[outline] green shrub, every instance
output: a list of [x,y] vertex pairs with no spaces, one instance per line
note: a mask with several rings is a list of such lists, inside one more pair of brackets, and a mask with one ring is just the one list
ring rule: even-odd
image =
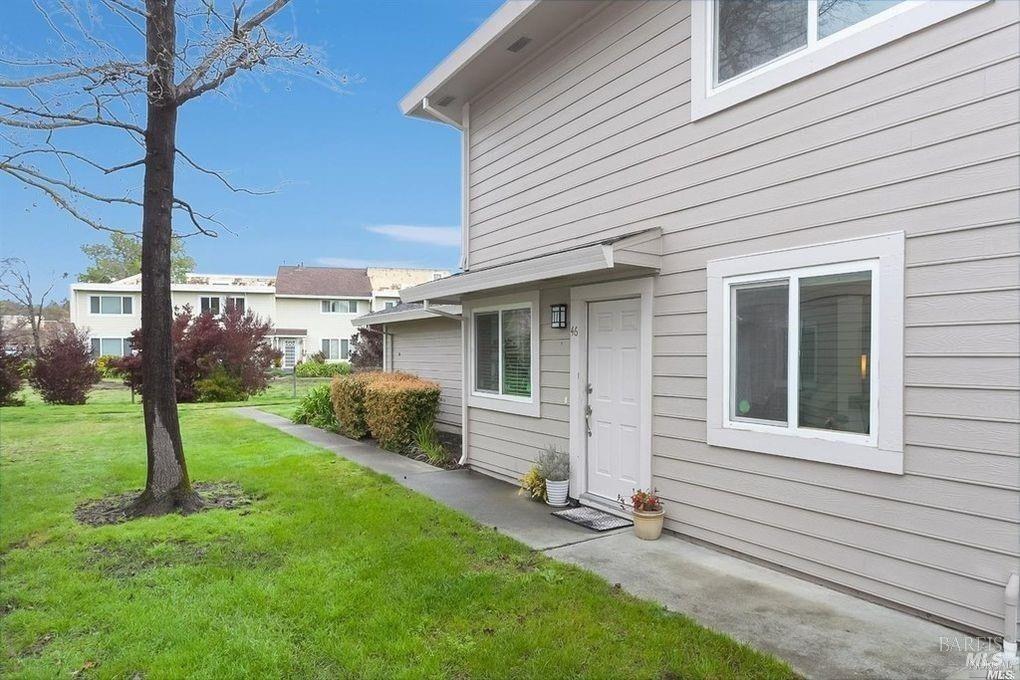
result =
[[368,381],[365,388],[364,403],[365,420],[371,434],[382,448],[399,453],[407,452],[417,441],[416,433],[421,423],[432,423],[438,411],[440,388],[438,384],[407,374],[375,374],[375,378]]
[[325,363],[313,361],[308,361],[297,365],[294,370],[298,377],[331,377],[341,375],[346,375],[351,373],[351,368],[350,364],[346,362],[332,363]]
[[295,410],[291,420],[296,423],[309,425],[334,432],[338,431],[338,422],[331,401],[331,390],[329,385],[319,385],[312,388],[306,396],[302,398]]
[[247,400],[248,396],[240,379],[230,375],[222,368],[218,368],[206,378],[196,381],[195,386],[198,402],[226,402]]
[[426,457],[429,463],[433,465],[440,466],[446,463],[448,458],[448,454],[439,439],[436,433],[433,422],[429,420],[424,420],[418,424],[415,434],[417,447]]
[[364,438],[369,432],[365,418],[365,390],[367,385],[373,378],[375,374],[371,373],[358,373],[358,374],[338,376],[334,377],[330,387],[331,401],[338,424],[338,431],[345,436],[355,439]]
[[121,359],[121,357],[113,355],[102,355],[96,359],[96,367],[104,378],[118,378],[122,376],[121,372],[113,365],[111,365],[111,362],[115,362]]

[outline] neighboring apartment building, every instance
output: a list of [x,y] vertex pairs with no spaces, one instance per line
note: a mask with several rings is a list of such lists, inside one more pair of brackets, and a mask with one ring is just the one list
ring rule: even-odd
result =
[[[1020,302],[1018,2],[1010,0],[731,3],[699,0],[648,2],[508,2],[430,73],[400,104],[405,114],[450,124],[463,132],[463,273],[401,291],[407,303],[462,305],[464,463],[509,482],[519,478],[548,444],[571,451],[570,496],[609,511],[635,487],[656,487],[665,499],[668,529],[961,627],[1016,638],[1015,606],[1020,536]],[[415,343],[409,324],[391,318],[387,331]]]
[[[289,368],[320,350],[329,361],[341,361],[349,358],[351,336],[356,332],[351,319],[398,299],[394,287],[407,282],[420,283],[450,274],[439,270],[414,269],[306,267],[299,266],[279,266],[276,276],[188,274],[185,283],[172,284],[172,298],[175,309],[188,305],[196,312],[221,313],[233,308],[251,311],[273,324],[272,344],[283,353],[283,366]],[[88,329],[94,354],[124,354],[130,351],[128,340],[132,331],[141,325],[140,274],[110,284],[76,283],[71,286],[71,323]]]

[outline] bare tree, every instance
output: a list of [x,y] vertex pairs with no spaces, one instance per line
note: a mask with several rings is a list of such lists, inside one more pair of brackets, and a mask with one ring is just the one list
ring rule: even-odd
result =
[[37,299],[34,293],[31,273],[24,261],[19,258],[8,257],[0,260],[0,291],[24,310],[31,333],[35,355],[39,354],[42,348],[41,333],[45,308],[47,304],[46,300],[51,294],[58,281],[66,279],[69,274],[65,273],[59,276],[54,275]]
[[[143,395],[148,464],[145,490],[126,510],[129,515],[155,515],[173,511],[190,512],[202,507],[202,500],[191,487],[182,446],[174,386],[170,257],[175,214],[189,227],[179,237],[201,234],[215,236],[222,224],[212,215],[201,212],[174,192],[177,166],[206,174],[233,192],[259,193],[236,186],[223,174],[200,164],[177,145],[178,114],[184,104],[207,93],[221,92],[227,82],[245,74],[271,73],[319,78],[340,87],[347,78],[328,72],[310,47],[270,25],[290,0],[265,0],[254,10],[247,0],[235,0],[229,6],[210,0],[138,0],[35,0],[37,9],[58,38],[57,55],[0,54],[0,120],[0,129],[13,150],[0,158],[0,171],[44,195],[79,221],[95,229],[125,232],[122,218],[104,217],[126,209],[133,220],[141,210],[142,270]],[[133,152],[127,159],[112,160],[76,150],[72,139],[81,128],[119,136]],[[79,171],[97,180],[120,181],[119,187],[103,191],[75,178]],[[129,179],[140,169],[143,173],[140,191]]]

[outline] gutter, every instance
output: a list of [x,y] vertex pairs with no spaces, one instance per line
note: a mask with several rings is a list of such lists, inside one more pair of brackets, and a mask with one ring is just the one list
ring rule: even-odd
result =
[[1003,652],[1004,657],[1011,662],[1017,660],[1018,656],[1017,628],[1018,624],[1018,601],[1020,601],[1020,575],[1016,572],[1012,572],[1009,577],[1005,589]]
[[427,299],[423,301],[422,310],[433,315],[456,320],[462,320],[462,315],[455,314],[433,307],[430,300]]
[[463,131],[463,126],[448,116],[431,105],[428,97],[424,97],[421,102],[422,110],[426,112],[434,118],[438,122],[449,125],[459,130]]

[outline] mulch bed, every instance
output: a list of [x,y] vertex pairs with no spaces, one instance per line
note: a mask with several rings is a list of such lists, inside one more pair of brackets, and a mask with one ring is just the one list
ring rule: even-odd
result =
[[[141,493],[140,489],[134,491],[83,502],[77,506],[73,513],[76,520],[90,526],[98,526],[121,523],[131,519],[126,510]],[[237,509],[250,506],[254,499],[246,494],[238,484],[230,482],[202,482],[193,484],[193,489],[200,494],[204,503],[201,511],[216,509]]]

